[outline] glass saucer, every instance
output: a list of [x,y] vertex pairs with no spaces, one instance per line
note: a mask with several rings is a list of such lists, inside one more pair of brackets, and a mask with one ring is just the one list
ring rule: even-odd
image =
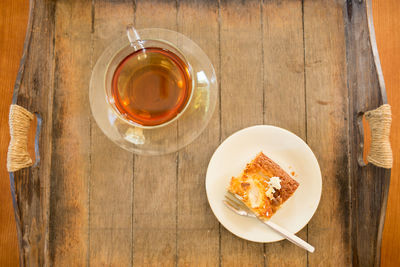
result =
[[108,46],[98,60],[93,70],[89,90],[89,97],[91,110],[97,124],[106,136],[121,147],[136,154],[147,155],[160,155],[174,152],[189,144],[200,135],[210,120],[216,105],[218,91],[215,70],[210,60],[198,45],[182,34],[170,30],[154,28],[137,30],[142,40],[163,42],[178,50],[185,58],[190,65],[192,70],[193,86],[191,99],[182,113],[170,122],[156,126],[143,126],[126,119],[112,105],[113,101],[108,93],[111,87],[111,78],[116,68],[123,58],[121,55],[134,52],[128,39],[125,35]]

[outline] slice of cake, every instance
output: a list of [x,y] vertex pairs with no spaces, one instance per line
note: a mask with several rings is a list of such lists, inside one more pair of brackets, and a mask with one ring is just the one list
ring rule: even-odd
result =
[[280,207],[288,198],[292,196],[300,184],[292,178],[277,164],[261,152],[248,164],[240,176],[236,177],[232,177],[228,191],[234,194],[246,204],[255,214],[264,219],[269,219]]

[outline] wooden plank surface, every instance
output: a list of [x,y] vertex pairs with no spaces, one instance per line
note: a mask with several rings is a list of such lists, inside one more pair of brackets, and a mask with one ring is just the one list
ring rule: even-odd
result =
[[[365,32],[370,32],[367,26],[366,3],[361,3],[359,7],[351,9],[348,4],[348,26],[346,29],[347,43],[353,45],[348,45],[347,54],[347,60],[348,66],[347,70],[349,93],[349,104],[350,125],[355,125],[349,128],[351,158],[350,159],[350,185],[352,197],[351,200],[351,228],[352,262],[354,266],[377,266],[380,261],[380,248],[384,216],[386,209],[386,202],[389,184],[390,174],[390,170],[378,168],[371,164],[361,167],[357,158],[361,158],[359,147],[363,140],[358,126],[360,113],[377,108],[383,103],[384,99],[378,89],[380,87],[377,75],[365,75],[367,69],[372,70],[372,73],[377,73],[371,47],[374,43]],[[367,257],[364,255],[370,255],[373,257]]]
[[[177,260],[177,246],[176,241],[177,229],[177,153],[173,153],[168,155],[151,157],[145,156],[135,156],[133,213],[134,221],[133,261],[138,265],[156,266],[161,262],[166,266],[171,266],[176,264]],[[176,1],[152,1],[138,0],[136,3],[135,24],[138,29],[143,28],[156,27],[177,30],[177,5]]]
[[89,239],[88,232],[89,225],[88,194],[91,162],[90,157],[90,110],[89,105],[81,105],[88,102],[88,89],[91,71],[90,67],[91,41],[91,3],[75,1],[57,1],[55,11],[55,50],[53,120],[52,155],[50,209],[50,240],[49,245],[51,262],[58,266],[74,266],[86,264],[88,257],[88,243]]
[[[263,123],[263,76],[261,71],[263,63],[262,52],[261,25],[261,7],[259,1],[221,1],[220,12],[220,37],[221,77],[220,81],[221,91],[221,136],[223,140],[236,131],[249,126]],[[222,266],[245,266],[250,263],[254,266],[264,266],[264,244],[249,242],[235,236],[220,225],[221,231],[221,262]]]
[[350,229],[349,219],[350,215],[350,194],[348,164],[348,95],[346,74],[342,71],[346,68],[346,51],[343,6],[343,2],[337,1],[320,1],[304,0],[304,18],[305,62],[307,117],[307,140],[309,145],[318,159],[322,174],[323,190],[319,206],[308,226],[308,239],[311,244],[317,244],[316,252],[308,255],[308,261],[311,266],[316,266],[324,263],[328,263],[335,259],[335,265],[344,266],[351,264]]
[[[263,65],[264,95],[264,123],[278,126],[289,130],[296,134],[307,142],[306,129],[306,118],[305,107],[306,103],[305,94],[304,52],[303,31],[303,10],[302,1],[287,1],[283,2],[271,1],[264,2],[262,15],[263,37],[263,47],[264,61]],[[307,252],[287,241],[283,241],[272,244],[265,244],[267,266],[307,266]],[[307,240],[308,227],[306,227],[297,235],[303,239]],[[284,258],[280,255],[286,255]]]
[[24,0],[19,0],[15,1],[0,1],[0,81],[0,144],[0,204],[0,265],[7,266],[17,266],[19,254],[15,221],[10,188],[10,183],[6,167],[6,154],[9,142],[8,119],[9,106],[11,102],[15,80],[17,75],[20,60],[22,53],[23,45],[28,18],[28,1]]
[[[282,24],[278,19],[274,20],[267,15],[285,11],[291,12],[290,20],[293,24],[284,25],[293,31],[291,43],[302,42],[296,29],[300,26],[294,23],[299,18],[299,1],[287,1],[275,6],[272,1],[265,1],[260,3],[255,1],[247,3],[244,9],[239,2],[233,2],[233,6],[224,9],[226,3],[222,1],[220,14],[215,13],[215,2],[207,6],[207,10],[200,2],[182,2],[177,5],[174,1],[164,6],[166,2],[162,1],[154,5],[139,2],[136,7],[145,10],[150,12],[160,6],[163,11],[176,10],[168,13],[168,17],[145,15],[142,21],[142,26],[152,26],[169,27],[183,32],[191,37],[203,47],[209,47],[211,52],[206,51],[216,67],[217,55],[215,51],[219,45],[216,39],[214,43],[202,42],[203,30],[211,39],[217,32],[212,21],[219,19],[221,23],[221,51],[244,51],[251,56],[247,60],[260,71],[243,70],[242,66],[236,63],[237,58],[227,56],[227,52],[221,54],[221,70],[224,74],[222,75],[221,92],[222,97],[221,108],[227,110],[235,106],[245,104],[247,100],[242,100],[241,89],[244,84],[250,88],[255,88],[250,97],[258,96],[263,94],[262,87],[264,87],[264,116],[258,116],[260,109],[263,114],[262,103],[258,103],[244,111],[245,115],[241,115],[242,109],[236,110],[237,119],[230,123],[227,115],[221,115],[221,138],[223,139],[236,130],[252,124],[267,123],[279,124],[295,132],[303,138],[315,140],[310,143],[321,163],[324,175],[324,189],[328,181],[330,191],[323,190],[323,208],[320,207],[310,225],[309,242],[322,244],[317,253],[308,256],[310,265],[318,265],[328,258],[329,253],[334,253],[348,246],[348,241],[342,236],[334,236],[331,231],[326,241],[318,239],[328,231],[322,224],[324,216],[328,216],[340,207],[333,204],[328,203],[329,198],[336,199],[346,194],[346,186],[340,181],[346,170],[338,170],[338,165],[342,166],[345,159],[339,159],[330,163],[322,152],[340,148],[341,144],[336,148],[324,146],[326,139],[331,138],[329,134],[340,134],[335,131],[346,131],[342,129],[336,129],[334,124],[326,124],[330,133],[325,134],[320,123],[321,114],[329,114],[333,111],[332,103],[322,97],[326,96],[335,102],[340,102],[346,95],[343,85],[343,77],[333,76],[324,76],[324,72],[328,71],[335,74],[337,70],[329,64],[343,64],[340,57],[336,56],[341,52],[330,48],[333,44],[325,41],[332,36],[336,36],[343,26],[343,21],[338,22],[339,28],[324,28],[326,25],[316,23],[310,20],[305,19],[305,36],[307,37],[307,29],[320,29],[319,40],[314,36],[306,39],[305,47],[306,55],[306,73],[307,82],[305,86],[301,81],[305,71],[296,68],[292,70],[287,66],[294,66],[301,61],[301,47],[291,46],[287,43],[282,43],[280,48],[274,34],[280,34],[276,27]],[[134,174],[135,178],[133,187],[121,188],[125,183],[133,181],[128,178],[133,173],[133,169],[128,170],[134,159],[127,157],[128,161],[118,166],[109,166],[123,175],[114,184],[107,180],[107,173],[101,174],[98,166],[104,156],[99,155],[93,158],[89,167],[85,166],[82,169],[89,173],[85,181],[80,179],[57,181],[63,184],[67,191],[63,192],[64,196],[78,197],[77,205],[73,206],[69,201],[62,200],[60,205],[65,207],[63,211],[73,215],[76,225],[81,225],[80,220],[85,220],[79,215],[88,216],[89,225],[81,227],[71,227],[69,219],[63,218],[65,224],[71,232],[66,236],[59,236],[52,242],[66,242],[64,249],[55,251],[53,255],[57,263],[80,262],[84,264],[89,260],[93,265],[97,263],[119,263],[124,264],[131,255],[136,256],[132,259],[139,263],[154,263],[161,259],[156,257],[164,253],[163,261],[167,264],[191,265],[196,260],[213,265],[219,261],[218,257],[219,241],[217,224],[206,203],[204,194],[196,192],[196,188],[204,188],[202,176],[191,169],[190,163],[195,161],[198,166],[206,165],[209,157],[212,152],[212,148],[203,148],[200,142],[212,142],[219,131],[219,118],[215,116],[210,124],[214,127],[209,129],[194,143],[180,152],[178,156],[176,154],[170,155],[168,159],[161,161],[155,171],[148,172],[144,169],[135,165]],[[302,114],[300,108],[294,115],[299,116],[295,119],[286,116],[281,118],[276,114],[268,112],[268,105],[276,105],[270,98],[279,97],[279,91],[267,89],[287,82],[288,90],[299,96],[297,100],[301,102],[301,90],[308,89],[305,93],[307,103],[314,101],[321,101],[311,109],[307,109],[307,114]],[[399,259],[398,249],[398,230],[394,222],[397,217],[396,209],[400,206],[395,204],[396,198],[397,179],[392,177],[392,185],[385,231],[382,260],[383,266],[391,266],[398,265]],[[248,259],[260,264],[264,265],[263,252],[264,248],[254,244],[239,240],[221,227],[221,249],[222,253],[221,262],[229,266],[234,261],[239,264],[238,258],[234,258],[235,249],[244,254],[251,250],[254,254],[247,254],[244,260]],[[396,31],[388,31],[392,34],[378,35],[383,26],[379,27],[379,16],[375,16],[375,21],[379,47],[388,90],[389,102],[396,98],[396,90],[390,89],[398,86],[398,77],[390,78],[390,74],[395,75],[396,66],[391,66],[385,70],[385,65],[394,60],[393,53],[398,46]],[[66,25],[72,26],[75,30],[80,21],[74,16],[79,16],[84,19],[85,23],[81,23],[79,30],[84,31],[91,37],[92,26],[91,22],[92,16],[90,2],[87,10],[81,10],[70,18],[64,15],[64,20],[56,22],[59,35],[56,40],[56,45],[73,49],[87,41],[81,36],[75,36],[63,35]],[[59,79],[57,85],[61,90],[56,94],[62,94],[63,99],[70,101],[71,90],[76,90],[89,85],[80,83],[90,71],[78,72],[72,67],[82,64],[86,64],[87,59],[81,59],[77,58],[72,50],[72,55],[62,52],[58,53],[62,60],[57,66],[71,71],[64,79],[72,78],[69,82]],[[103,142],[103,137],[94,124],[84,127],[75,133],[75,125],[80,125],[85,118],[75,118],[70,125],[65,125],[61,128],[68,131],[62,133],[56,144],[65,141],[64,146],[71,150],[77,147],[72,139],[67,139],[68,133],[75,136],[89,132],[97,142]],[[132,217],[126,216],[125,211],[133,207],[125,202],[116,213],[122,220],[117,222],[110,217],[104,218],[95,214],[99,212],[97,205],[105,205],[104,209],[111,212],[111,205],[107,207],[107,202],[117,202],[124,197],[139,200],[135,202],[133,224],[129,224]],[[339,9],[336,5],[331,9],[326,9],[326,2],[304,1],[304,13],[308,12],[324,18],[330,13],[329,20],[337,20]],[[194,11],[190,7],[196,4],[211,16],[209,21],[202,21],[201,31],[197,32],[194,26],[186,22],[190,17],[184,17]],[[381,19],[382,25],[389,25],[392,29],[396,28],[397,19],[391,20],[388,14],[396,11],[397,4],[393,0],[379,3]],[[242,25],[256,25],[256,20],[265,22],[259,28],[255,27],[248,33],[239,32],[234,36],[224,30],[224,20],[240,30]],[[142,202],[144,193],[140,193],[138,187],[145,191],[160,194],[164,197],[169,197],[176,200],[166,203],[155,203],[155,200],[150,200],[150,204]],[[166,173],[171,177],[176,177],[164,183],[169,185],[168,189],[158,188],[153,192],[155,177]],[[292,245],[285,241],[272,245],[265,245],[265,252],[272,252],[284,251]],[[393,114],[392,139],[395,156],[400,152],[396,150],[397,133],[396,126],[398,111],[394,105]],[[166,215],[150,213],[135,215],[135,211],[141,211],[144,206],[156,207],[172,213]],[[113,245],[117,242],[129,242],[132,238],[132,233],[134,238],[140,237],[133,243],[133,248],[125,247],[117,252]],[[339,221],[345,219],[340,215],[333,223],[333,227],[339,231],[346,230],[347,221]],[[199,248],[199,244],[190,239],[191,232],[195,236],[206,236],[207,246]],[[106,25],[97,20],[99,32],[94,31],[94,36],[104,33],[104,37],[112,30]],[[124,193],[114,198],[103,194],[107,185]],[[289,71],[290,79],[279,78],[272,75],[278,67]],[[68,163],[78,164],[78,159],[70,158],[63,160],[59,157],[56,168],[61,168]],[[99,8],[94,10],[94,18],[109,17],[109,14],[102,13],[101,1],[94,3]],[[286,48],[291,53],[291,57],[286,58],[279,54],[270,52],[274,47],[282,49]],[[124,22],[128,15],[135,7],[134,3],[128,9],[120,11],[123,16],[115,18],[120,23]],[[124,152],[118,153],[119,149],[110,144],[104,143],[104,148],[111,148],[115,156],[125,159]],[[147,166],[154,165],[148,158],[136,157],[139,166]],[[276,262],[279,266],[278,258],[274,258],[273,253],[267,253],[265,263],[270,264]],[[380,39],[388,39],[387,35],[392,37],[383,50],[387,52],[386,59],[382,51]],[[113,232],[102,236],[100,230],[109,227],[122,227]],[[297,259],[302,263],[304,255],[299,251],[291,252],[290,257]],[[198,210],[191,210],[191,205],[184,206],[185,201],[202,203]],[[85,249],[78,251],[73,242],[79,235],[78,244],[88,245]],[[271,64],[268,69],[265,61],[281,61],[291,63],[286,65]],[[331,115],[336,119],[344,118],[346,114],[345,109]],[[349,259],[347,255],[338,255],[338,261],[346,265]],[[248,10],[258,10],[259,16],[250,17],[246,16]],[[251,36],[245,42],[231,42],[247,34]],[[95,58],[96,50],[101,52],[101,47],[106,41],[98,43],[98,48],[93,49],[92,59]],[[263,32],[264,42],[255,40],[259,36],[253,32]],[[83,186],[82,192],[87,192],[87,196],[74,190],[74,186]],[[146,222],[153,221],[154,217],[165,220],[146,226]],[[56,5],[66,5],[61,8],[70,8],[75,11],[66,1],[62,1]],[[301,126],[306,115],[307,115],[307,133]],[[194,197],[188,200],[188,196],[181,189],[190,190]],[[65,252],[72,253],[73,257],[61,258]],[[197,149],[205,149],[200,155],[192,151]],[[321,58],[329,62],[321,67],[322,62],[318,62]],[[75,84],[78,88],[69,88],[65,84]],[[328,92],[322,90],[319,82],[323,84],[324,88],[329,88]],[[185,216],[189,211],[196,212],[193,216]],[[55,108],[66,107],[63,101]],[[235,77],[234,73],[242,73],[244,77]],[[297,98],[285,99],[280,101],[296,101]],[[248,115],[255,115],[250,120],[244,121]],[[232,240],[233,245],[225,246],[228,240]],[[80,157],[86,158],[87,153],[79,153]],[[55,152],[63,148],[52,146]],[[66,62],[72,63],[70,67],[62,65]],[[307,55],[307,51],[315,51],[313,55]],[[190,183],[196,179],[198,187]],[[340,222],[344,222],[344,229],[340,229]],[[262,52],[264,53],[264,58],[257,58]],[[87,66],[92,66],[94,62],[90,60]],[[256,49],[245,50],[244,47],[251,47]],[[62,216],[62,210],[54,215]],[[93,142],[90,150],[84,150],[93,152]],[[8,104],[4,114],[8,114]],[[157,162],[158,158],[153,158],[153,162]],[[191,228],[186,228],[185,224],[189,224]],[[89,228],[91,234],[85,232]],[[302,235],[306,235],[307,231],[303,231]],[[179,237],[175,244],[175,236]],[[289,102],[288,104],[296,105],[298,104]],[[131,227],[136,227],[133,233]],[[138,258],[143,254],[145,258]],[[322,67],[323,72],[318,72]],[[154,229],[159,232],[154,234]],[[291,83],[294,79],[297,83]],[[8,136],[7,131],[3,135]],[[57,165],[62,162],[65,165]],[[78,174],[79,178],[84,175]],[[320,142],[316,143],[315,138]],[[226,73],[231,73],[229,77]],[[225,99],[230,99],[228,103]],[[178,165],[175,164],[178,159]],[[239,94],[236,96],[232,93]],[[8,178],[6,180],[8,186]],[[197,219],[205,219],[200,221]]]
[[[177,207],[177,248],[178,266],[219,266],[219,224],[211,210],[207,200],[205,189],[205,176],[209,160],[215,148],[219,143],[220,136],[219,103],[208,126],[202,134],[192,143],[179,152],[178,164]],[[194,1],[181,1],[178,8],[178,31],[186,35],[198,44],[207,54],[216,69],[219,81],[220,62],[219,55],[219,14],[217,1],[192,0]],[[187,130],[180,125],[179,134],[183,133]],[[192,23],[193,19],[199,23]],[[207,16],[206,20],[202,19]]]
[[[89,192],[89,265],[96,266],[128,266],[132,264],[133,219],[132,215],[133,201],[133,154],[117,146],[105,136],[91,116],[91,166]],[[113,3],[101,0],[93,1],[92,10],[92,39],[90,45],[94,51],[91,57],[91,68],[93,68],[97,59],[108,45],[125,33],[126,25],[134,22],[134,4],[130,0]]]
[[[54,67],[54,25],[52,17],[55,7],[54,2],[31,2],[30,8],[32,12],[28,24],[26,37],[31,45],[40,51],[29,53],[27,43],[24,44],[24,50],[21,60],[24,64],[20,68],[15,84],[12,103],[23,106],[40,117],[40,136],[34,141],[37,145],[39,151],[47,151],[36,158],[40,163],[10,174],[10,184],[12,191],[19,244],[21,266],[32,265],[43,265],[49,257],[48,241],[49,237],[50,180],[52,153],[52,113],[53,101]],[[51,90],[40,90],[45,87]]]

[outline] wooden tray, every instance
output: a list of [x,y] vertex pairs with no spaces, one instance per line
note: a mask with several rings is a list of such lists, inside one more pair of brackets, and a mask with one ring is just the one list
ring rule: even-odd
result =
[[[21,66],[14,92],[13,102],[37,114],[41,122],[37,143],[41,159],[33,166],[10,174],[20,248],[21,265],[36,266],[128,266],[132,265],[187,266],[199,265],[210,266],[333,266],[372,266],[380,264],[380,247],[391,170],[359,164],[363,141],[360,115],[365,111],[374,109],[387,102],[377,54],[372,23],[367,17],[370,7],[362,0],[213,1],[201,0],[180,1],[170,0],[149,1],[141,0],[125,1],[31,0],[29,23]],[[88,90],[92,67],[105,47],[125,32],[125,25],[133,21],[137,28],[158,27],[179,31],[198,43],[210,57],[217,71],[220,86],[219,103],[210,124],[197,140],[177,153],[156,157],[136,156],[117,147],[102,134],[91,115],[88,99]],[[323,192],[318,210],[308,225],[298,235],[316,247],[315,253],[310,254],[286,241],[269,244],[252,243],[237,238],[221,226],[213,215],[207,202],[204,183],[206,169],[211,155],[221,141],[237,130],[255,124],[272,124],[288,129],[306,140],[318,158],[323,176]]]

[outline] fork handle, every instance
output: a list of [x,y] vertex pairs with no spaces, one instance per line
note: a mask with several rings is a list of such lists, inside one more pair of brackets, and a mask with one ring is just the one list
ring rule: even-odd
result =
[[298,237],[294,234],[290,232],[278,225],[270,221],[263,221],[262,219],[262,222],[270,227],[274,230],[281,234],[283,236],[288,240],[298,246],[303,248],[312,253],[315,251],[315,248],[309,244],[305,241]]

